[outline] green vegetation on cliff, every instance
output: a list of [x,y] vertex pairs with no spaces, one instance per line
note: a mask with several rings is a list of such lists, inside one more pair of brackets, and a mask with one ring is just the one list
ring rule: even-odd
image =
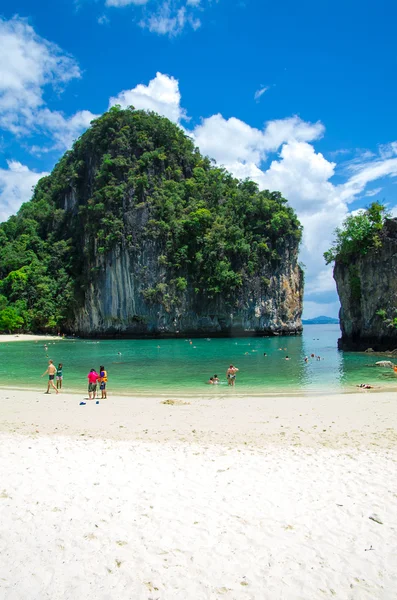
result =
[[354,215],[349,215],[344,222],[342,227],[335,230],[335,239],[332,247],[324,253],[324,257],[327,264],[337,261],[348,264],[356,256],[367,254],[372,249],[380,248],[381,244],[381,233],[385,219],[389,216],[384,205],[374,201],[366,210]]
[[[167,273],[167,280],[141,292],[146,302],[162,302],[164,306],[178,302],[178,297],[189,286],[214,298],[218,295],[229,298],[265,264],[276,265],[290,240],[297,244],[301,237],[301,227],[294,212],[278,192],[260,191],[253,181],[240,181],[202,156],[190,138],[176,125],[154,113],[115,107],[93,122],[90,128],[59,161],[51,175],[40,180],[35,189],[32,200],[24,204],[18,213],[0,226],[0,330],[18,329],[50,331],[67,326],[99,268],[97,258],[121,246],[131,253],[154,241],[163,249],[159,259]],[[270,281],[263,276],[262,286],[266,287]]]

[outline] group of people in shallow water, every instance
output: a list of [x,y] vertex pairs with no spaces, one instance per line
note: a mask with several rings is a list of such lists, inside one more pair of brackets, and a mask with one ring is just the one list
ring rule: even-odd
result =
[[[99,389],[101,392],[101,399],[107,399],[107,386],[108,376],[104,366],[102,364],[99,368],[99,374],[93,367],[87,375],[88,383],[88,398],[91,400],[95,400],[97,396],[97,389],[99,383]],[[62,388],[63,376],[63,364],[59,363],[58,368],[54,365],[53,360],[49,359],[47,370],[42,374],[42,377],[48,374],[48,382],[46,394],[50,394],[50,388],[52,387],[55,391],[57,395]],[[54,383],[56,377],[56,387]],[[83,401],[81,404],[85,404]]]
[[[226,372],[226,376],[228,385],[233,386],[235,385],[236,375],[236,374],[239,370],[238,368],[233,365],[230,365]],[[214,385],[216,385],[220,383],[220,381],[217,374],[216,374],[208,379],[207,384]]]
[[[226,372],[226,376],[228,385],[233,386],[235,385],[236,377],[236,373],[240,370],[233,365],[230,365]],[[212,385],[216,385],[220,383],[219,376],[215,374],[214,376],[210,377],[206,383]],[[324,359],[312,353],[310,356],[311,359],[315,358],[317,361],[324,360]],[[308,363],[310,358],[306,356],[304,358],[304,363]],[[286,355],[284,360],[290,360],[290,356]],[[285,348],[279,348],[279,350],[288,350]],[[267,357],[267,353],[265,352],[262,354]],[[245,354],[249,354],[247,351]]]

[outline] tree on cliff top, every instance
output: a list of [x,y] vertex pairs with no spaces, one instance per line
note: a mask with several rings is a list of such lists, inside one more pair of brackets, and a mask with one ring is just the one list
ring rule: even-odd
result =
[[327,264],[337,261],[348,263],[356,256],[367,254],[369,250],[381,247],[381,232],[385,219],[390,216],[386,211],[386,207],[378,202],[373,202],[366,210],[354,215],[349,215],[346,219],[341,227],[335,230],[335,239],[332,247],[324,253],[324,257]]
[[162,249],[159,261],[166,272],[166,283],[142,290],[144,300],[170,306],[180,298],[187,286],[213,297],[231,298],[266,264],[277,266],[290,239],[297,246],[301,237],[301,227],[293,210],[279,192],[260,191],[253,181],[240,181],[202,155],[181,128],[152,112],[114,107],[94,122],[59,161],[51,174],[38,182],[31,200],[23,205],[17,215],[0,225],[0,292],[22,320],[24,329],[49,331],[66,326],[98,272],[98,257],[123,246],[133,256],[149,242]]

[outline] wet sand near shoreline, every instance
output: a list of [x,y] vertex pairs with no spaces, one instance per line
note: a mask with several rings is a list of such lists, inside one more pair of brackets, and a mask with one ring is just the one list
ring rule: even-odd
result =
[[191,397],[109,396],[108,400],[99,400],[100,405],[85,398],[86,406],[79,406],[85,396],[63,392],[59,394],[16,390],[0,390],[1,423],[0,431],[26,434],[65,435],[78,436],[85,435],[102,438],[148,440],[156,442],[173,441],[205,441],[211,443],[230,444],[251,443],[255,445],[275,444],[279,445],[344,446],[351,444],[355,446],[368,443],[381,447],[396,440],[397,408],[397,394],[393,392],[362,391],[350,394],[263,397],[257,396],[239,396],[237,389],[230,393]]

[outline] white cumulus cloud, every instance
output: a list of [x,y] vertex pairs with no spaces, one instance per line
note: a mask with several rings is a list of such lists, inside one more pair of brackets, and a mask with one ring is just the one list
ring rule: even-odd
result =
[[76,60],[66,54],[56,45],[38,36],[26,20],[17,17],[7,21],[0,19],[0,127],[16,135],[27,137],[39,131],[54,138],[56,149],[65,149],[87,126],[94,115],[88,111],[81,111],[70,117],[63,117],[61,113],[53,113],[47,108],[44,96],[48,87],[59,91],[70,80],[82,77]]
[[4,221],[11,215],[16,213],[22,204],[31,198],[33,188],[41,177],[48,175],[46,172],[38,173],[32,171],[26,166],[16,161],[7,161],[8,169],[0,169],[0,222]]
[[12,111],[18,113],[27,108],[32,109],[39,107],[43,104],[43,88],[47,85],[58,87],[72,79],[81,77],[79,68],[74,59],[62,52],[58,46],[39,37],[25,19],[15,17],[8,21],[0,18],[0,115]]
[[129,90],[124,90],[114,97],[110,98],[109,107],[113,106],[117,104],[124,108],[128,106],[132,105],[137,109],[145,109],[154,111],[161,115],[166,117],[178,124],[187,116],[181,105],[181,97],[178,80],[170,76],[158,72],[155,78],[150,81],[148,85],[140,84]]
[[290,141],[311,141],[323,136],[324,128],[321,123],[310,123],[303,121],[297,116],[268,122],[261,131],[234,117],[226,119],[219,113],[203,120],[201,124],[196,127],[193,132],[196,141],[202,152],[217,160],[221,164],[227,165],[233,162],[240,162],[249,166],[259,167],[261,162],[265,160],[270,152],[276,152],[283,143]]

